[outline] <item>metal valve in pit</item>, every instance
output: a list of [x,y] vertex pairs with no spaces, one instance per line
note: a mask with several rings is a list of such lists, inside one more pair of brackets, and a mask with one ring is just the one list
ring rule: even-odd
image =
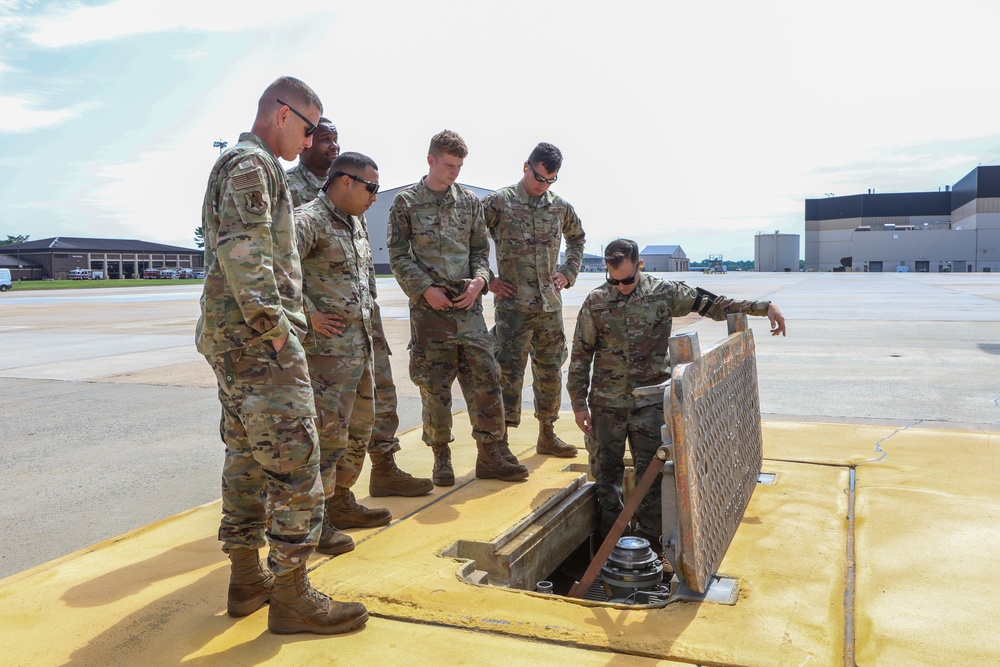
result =
[[628,536],[619,539],[605,564],[601,569],[601,579],[608,594],[608,602],[639,605],[653,605],[665,603],[669,597],[669,579],[666,585],[663,584],[663,565],[656,553],[651,549],[649,541],[640,537]]

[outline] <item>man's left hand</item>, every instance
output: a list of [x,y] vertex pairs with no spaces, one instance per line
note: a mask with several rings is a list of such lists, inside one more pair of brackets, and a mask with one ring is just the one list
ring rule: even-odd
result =
[[453,305],[457,308],[468,310],[472,308],[475,303],[477,298],[487,283],[482,277],[476,277],[470,281],[464,292],[457,298],[452,300]]
[[553,282],[557,291],[560,291],[565,288],[569,287],[569,281],[567,277],[560,272],[556,272],[552,277]]
[[489,287],[491,292],[495,294],[500,299],[513,298],[517,293],[516,287],[510,282],[495,277],[490,283]]
[[785,336],[786,332],[785,319],[779,308],[773,303],[768,306],[767,316],[770,322],[772,336]]
[[345,328],[345,321],[343,317],[339,315],[320,312],[313,309],[310,313],[311,325],[314,331],[328,337],[338,336],[342,334]]

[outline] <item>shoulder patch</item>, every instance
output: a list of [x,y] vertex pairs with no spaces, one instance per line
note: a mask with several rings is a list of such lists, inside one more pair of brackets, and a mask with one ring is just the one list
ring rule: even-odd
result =
[[[252,188],[258,188],[263,186],[260,170],[251,165],[249,170],[239,172],[233,176],[232,181],[233,188],[237,190],[244,190]],[[241,163],[240,167],[244,167]]]
[[254,190],[244,193],[245,207],[247,211],[255,215],[262,215],[267,209],[266,200],[264,194],[261,190]]

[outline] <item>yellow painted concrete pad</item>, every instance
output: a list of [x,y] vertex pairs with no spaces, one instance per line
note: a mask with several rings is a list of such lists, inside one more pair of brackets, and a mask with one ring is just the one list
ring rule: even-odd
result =
[[1000,433],[908,429],[882,444],[887,456],[881,463],[861,466],[857,473],[856,529],[858,558],[856,654],[858,665],[1000,665],[1000,589],[996,580],[1000,549]]
[[763,423],[762,433],[765,459],[776,459],[811,463],[849,466],[880,458],[882,453],[877,450],[879,442],[891,436],[899,430],[891,427],[847,424],[768,421]]
[[[534,430],[516,430],[512,447],[533,472],[527,481],[515,485],[473,478],[474,453],[466,415],[456,415],[454,458],[460,477],[456,486],[421,498],[370,499],[391,509],[397,519],[387,528],[353,532],[358,549],[335,559],[315,558],[311,577],[316,586],[340,599],[361,599],[374,615],[364,630],[340,637],[274,637],[266,631],[266,608],[245,619],[230,619],[224,614],[228,565],[216,539],[220,504],[215,502],[0,581],[0,632],[6,665],[83,664],[326,664],[655,664],[654,659],[683,663],[750,665],[844,665],[848,468],[842,463],[870,461],[877,441],[889,456],[860,466],[858,476],[857,656],[859,664],[992,664],[999,654],[989,646],[1000,607],[995,594],[975,584],[1000,557],[998,486],[991,476],[998,462],[997,434],[810,424],[765,423],[765,470],[778,473],[777,485],[758,487],[720,571],[741,581],[737,606],[682,602],[657,610],[619,608],[465,583],[457,574],[463,563],[439,555],[458,539],[490,541],[505,533],[581,476],[566,470],[567,461],[533,455]],[[404,434],[400,465],[416,474],[428,474],[431,457],[415,430]],[[571,418],[557,422],[563,438],[580,441]],[[359,498],[368,481],[364,476],[357,486]],[[937,571],[949,566],[947,581]]]

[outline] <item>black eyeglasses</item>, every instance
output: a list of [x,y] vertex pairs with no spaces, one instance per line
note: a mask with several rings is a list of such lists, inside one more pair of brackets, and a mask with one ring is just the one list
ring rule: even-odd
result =
[[317,126],[291,105],[279,99],[275,99],[278,103],[289,108],[291,112],[308,124],[305,133],[306,138],[312,135],[317,130]]
[[613,286],[616,286],[620,284],[626,285],[630,285],[634,283],[636,279],[639,268],[639,266],[637,263],[635,270],[631,276],[627,278],[621,279],[617,279],[611,278],[609,274],[606,271],[606,279],[609,284]]
[[355,175],[340,171],[336,171],[330,175],[330,179],[333,179],[339,176],[346,176],[353,180],[364,184],[365,188],[368,193],[373,195],[377,193],[380,187],[379,183],[368,181]]
[[528,165],[531,170],[536,181],[542,183],[551,184],[556,182],[559,176],[557,175],[551,178],[546,178],[539,174],[537,171],[529,161]]

